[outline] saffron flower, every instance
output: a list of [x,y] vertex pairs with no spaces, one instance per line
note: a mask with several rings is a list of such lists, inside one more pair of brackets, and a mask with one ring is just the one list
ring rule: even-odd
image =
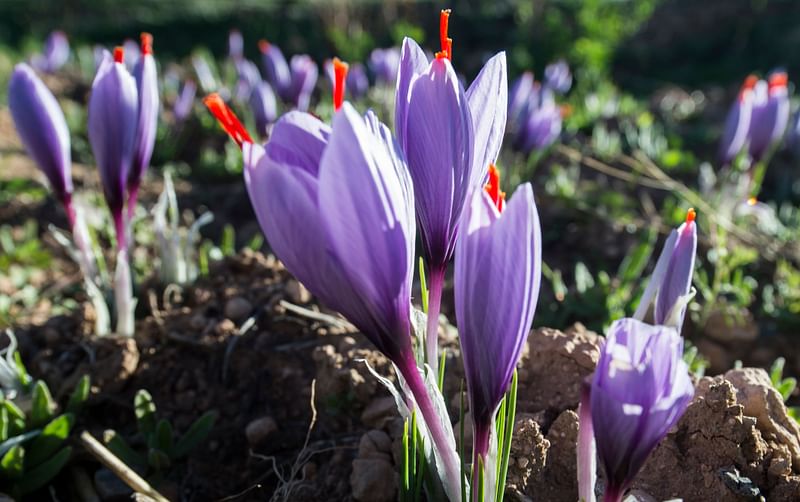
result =
[[69,130],[63,113],[54,95],[36,75],[32,68],[24,62],[16,65],[10,79],[8,93],[8,103],[18,134],[27,151],[47,178],[51,189],[66,211],[70,222],[70,226],[74,225],[75,216],[72,200],[73,185],[71,175],[71,158]]
[[[273,127],[270,141],[263,147],[254,143],[240,122],[218,95],[211,95],[204,100],[222,126],[242,148],[247,189],[259,222],[275,254],[298,279],[325,304],[340,312],[365,334],[394,364],[408,386],[445,472],[443,479],[452,500],[460,499],[460,474],[451,431],[445,428],[416,365],[411,344],[411,290],[416,232],[413,188],[402,153],[387,127],[370,111],[364,118],[348,103],[334,103],[337,112],[331,127],[306,112],[292,111],[280,118]],[[335,60],[342,77],[335,80],[341,84],[345,79],[345,65]],[[343,91],[334,90],[334,96],[343,96]]]
[[604,502],[619,502],[652,451],[681,417],[693,396],[694,392],[687,365],[683,360],[683,340],[674,328],[665,326],[653,326],[631,318],[614,321],[610,328],[591,382],[590,399],[592,425],[595,436],[598,454],[606,475]]
[[754,89],[753,108],[749,128],[749,153],[755,163],[762,159],[769,149],[779,141],[785,132],[788,123],[790,111],[790,104],[787,87],[788,81],[786,71],[775,71],[769,76],[768,81],[759,80]]
[[192,110],[197,90],[197,86],[193,80],[187,80],[183,85],[179,94],[173,105],[173,114],[176,122],[183,122],[188,117]]
[[[490,466],[489,452],[496,411],[508,388],[530,330],[538,298],[541,280],[541,230],[532,188],[529,182],[519,186],[509,202],[505,204],[504,195],[499,189],[499,173],[492,165],[486,189],[473,192],[464,215],[463,225],[455,254],[455,306],[473,426],[473,470],[479,465]],[[472,500],[483,500],[476,489]]]
[[318,79],[318,68],[315,62],[307,55],[296,55],[291,58],[290,64],[291,80],[291,84],[287,94],[284,99],[295,106],[299,111],[306,111],[310,103],[310,99]]
[[230,58],[234,61],[238,61],[244,58],[244,42],[243,37],[240,31],[234,29],[230,30],[228,40],[228,54]]
[[124,53],[122,47],[116,47],[113,58],[107,52],[94,80],[88,107],[88,133],[90,142],[99,170],[105,198],[113,218],[119,249],[127,249],[125,222],[123,213],[126,197],[126,185],[131,168],[135,149],[138,118],[138,103],[136,82],[124,67]]
[[350,65],[347,77],[347,86],[350,95],[354,99],[360,99],[367,95],[369,88],[369,80],[365,69],[363,65],[359,63]]
[[572,76],[568,64],[563,59],[549,65],[545,69],[544,86],[549,89],[560,94],[566,94],[572,86]]
[[138,99],[138,116],[135,145],[133,160],[127,181],[128,199],[127,203],[128,217],[131,218],[134,212],[137,200],[139,188],[143,177],[150,164],[156,136],[159,106],[160,104],[156,63],[153,56],[152,45],[152,36],[148,33],[141,33],[141,55],[134,68],[133,74],[136,84]]
[[536,86],[533,91],[526,110],[522,113],[520,122],[514,141],[515,147],[524,153],[528,153],[546,148],[555,142],[561,133],[562,127],[562,109],[556,104],[553,94],[549,89]]
[[518,130],[522,116],[528,110],[528,105],[534,90],[534,76],[532,72],[526,71],[514,81],[509,91],[508,104],[508,120],[510,127],[514,130]]
[[746,143],[748,138],[753,107],[753,90],[758,80],[755,76],[752,75],[747,77],[740,90],[736,100],[729,111],[726,120],[723,134],[721,138],[719,152],[719,159],[723,165],[727,165],[739,154]]
[[243,58],[235,61],[235,66],[237,73],[236,98],[241,102],[249,100],[251,95],[254,90],[262,81],[261,75],[255,63]]
[[505,130],[507,111],[507,82],[505,53],[499,53],[489,60],[465,93],[451,63],[453,41],[448,36],[449,11],[442,11],[440,19],[440,36],[441,50],[430,63],[423,51],[413,40],[406,38],[403,43],[396,90],[395,123],[398,139],[406,157],[416,196],[416,212],[421,235],[424,257],[429,269],[430,286],[427,339],[427,361],[437,374],[438,350],[438,319],[446,267],[454,252],[461,218],[468,196],[485,182],[489,165],[496,162]]
[[250,94],[249,103],[256,124],[256,128],[259,135],[266,138],[268,126],[277,120],[277,107],[275,95],[270,85],[266,82],[261,81],[257,84]]
[[654,315],[654,324],[672,326],[680,332],[684,320],[687,303],[691,297],[691,286],[696,254],[697,242],[697,236],[696,213],[694,209],[689,209],[684,223],[670,233],[665,243],[647,287],[640,300],[634,318],[643,320],[651,303],[655,298]]
[[369,66],[375,77],[377,83],[383,85],[395,85],[397,77],[400,60],[400,49],[395,47],[382,49],[378,48],[373,50],[370,55],[369,62]]
[[292,85],[292,76],[287,62],[279,47],[262,39],[259,43],[259,48],[262,55],[262,61],[266,79],[282,99],[286,99]]
[[40,71],[48,73],[54,73],[66,64],[70,55],[70,48],[68,39],[66,35],[63,31],[57,30],[50,33],[47,38],[44,45],[44,50],[42,54],[34,56],[31,63],[34,68]]

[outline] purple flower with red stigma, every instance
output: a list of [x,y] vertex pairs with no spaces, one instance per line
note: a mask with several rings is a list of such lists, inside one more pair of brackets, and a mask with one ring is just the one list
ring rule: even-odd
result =
[[54,95],[36,75],[32,68],[24,63],[16,65],[10,79],[8,93],[8,103],[17,131],[26,150],[47,178],[52,191],[64,207],[70,221],[70,227],[74,224],[75,215],[72,205],[72,191],[70,137],[65,117]]
[[568,64],[563,59],[549,65],[545,69],[544,86],[560,94],[566,94],[572,86],[572,76]]
[[722,137],[720,141],[719,158],[723,165],[729,164],[741,151],[747,142],[753,107],[753,90],[758,80],[756,77],[751,75],[747,77],[740,91],[727,116]]
[[258,134],[263,137],[267,137],[267,130],[269,125],[276,121],[277,115],[277,105],[275,95],[270,85],[266,82],[259,82],[252,91],[249,101],[250,107],[254,117]]
[[70,55],[70,48],[68,39],[66,35],[63,31],[57,30],[50,33],[45,42],[43,54],[35,56],[31,61],[31,65],[38,70],[47,73],[54,73],[66,64]]
[[683,360],[683,340],[674,328],[665,326],[653,326],[631,318],[614,321],[610,328],[591,382],[590,397],[591,419],[599,457],[606,475],[604,502],[619,502],[652,451],[678,421],[693,397],[694,391],[687,364]]
[[134,68],[133,75],[136,82],[138,101],[138,116],[134,154],[133,160],[127,181],[128,197],[127,205],[129,218],[133,215],[137,200],[139,188],[143,177],[150,164],[155,143],[160,103],[156,63],[152,51],[152,36],[148,33],[141,33],[141,55]]
[[122,47],[116,47],[113,58],[107,51],[94,80],[88,107],[88,133],[90,142],[100,174],[104,195],[114,221],[119,249],[127,249],[125,219],[123,213],[126,197],[126,186],[136,147],[138,115],[138,102],[136,81],[127,71],[124,64],[124,53]]
[[790,112],[790,104],[787,86],[789,82],[785,71],[776,71],[769,76],[768,81],[759,81],[754,88],[753,108],[749,128],[749,150],[751,158],[756,162],[762,159],[769,149],[781,139],[786,130]]
[[[495,414],[511,382],[512,376],[531,328],[541,281],[541,231],[532,189],[529,183],[521,185],[507,204],[499,187],[499,173],[492,165],[486,190],[475,190],[466,209],[455,255],[455,306],[473,427],[473,469],[480,463],[487,465]],[[474,500],[480,500],[476,491]]]
[[375,76],[376,82],[383,85],[395,85],[397,77],[400,60],[400,49],[396,47],[382,49],[375,49],[370,53],[369,66]]
[[266,75],[266,79],[276,93],[283,99],[287,101],[293,81],[289,66],[280,48],[275,45],[270,43],[262,39],[259,43],[259,48],[262,54],[263,67]]
[[452,40],[448,36],[449,11],[442,11],[440,21],[440,41],[442,50],[429,62],[422,50],[413,40],[406,38],[403,43],[397,83],[395,121],[398,139],[407,159],[416,196],[416,211],[425,259],[430,270],[430,288],[427,345],[428,362],[436,371],[438,319],[444,278],[447,265],[454,252],[462,213],[469,195],[485,183],[489,165],[496,162],[505,130],[507,111],[507,82],[505,53],[499,53],[489,60],[465,93],[451,64]]

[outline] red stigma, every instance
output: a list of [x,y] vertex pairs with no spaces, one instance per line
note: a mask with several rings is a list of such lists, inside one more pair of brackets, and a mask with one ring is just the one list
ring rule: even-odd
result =
[[348,72],[349,66],[348,64],[335,57],[333,60],[334,76],[333,99],[334,110],[338,111],[341,107],[344,101],[346,84],[346,77]]
[[205,97],[203,102],[219,123],[223,129],[237,144],[241,149],[243,142],[253,143],[251,137],[235,114],[225,103],[217,93],[213,93]]
[[150,33],[144,32],[140,34],[141,46],[141,51],[142,55],[153,54],[152,44],[153,42],[153,37]]
[[270,46],[270,44],[267,40],[263,39],[258,41],[258,45],[259,49],[262,53],[266,53],[268,50]]
[[498,212],[502,212],[505,205],[505,193],[500,190],[500,173],[498,168],[493,164],[489,164],[489,181],[484,187],[484,189],[498,210]]
[[436,53],[436,58],[440,59],[445,58],[452,61],[452,38],[448,38],[449,18],[451,11],[450,9],[444,9],[440,11],[440,39],[441,51]]
[[694,208],[690,208],[687,212],[686,219],[686,223],[690,223],[695,221],[696,217],[696,212]]
[[758,81],[758,77],[754,75],[749,75],[745,80],[743,86],[743,90],[748,89],[752,90],[754,88]]
[[786,72],[777,72],[770,75],[768,83],[770,89],[779,88],[783,88],[787,87],[788,83],[788,76]]
[[123,63],[124,61],[124,49],[122,46],[118,46],[114,48],[113,55],[114,61],[117,63]]

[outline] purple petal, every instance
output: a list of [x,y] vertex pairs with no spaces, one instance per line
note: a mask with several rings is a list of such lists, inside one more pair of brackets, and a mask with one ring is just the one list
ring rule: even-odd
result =
[[28,153],[34,160],[47,178],[51,188],[58,199],[63,203],[67,204],[73,190],[71,171],[70,137],[64,115],[55,97],[27,64],[21,63],[16,65],[10,80],[8,93],[9,107],[18,133]]
[[159,101],[157,71],[154,57],[149,53],[143,55],[136,64],[134,71],[138,96],[138,119],[136,131],[136,141],[132,166],[128,179],[128,186],[133,191],[137,190],[144,174],[149,166],[155,142],[160,101]]
[[432,267],[441,267],[445,265],[453,253],[458,225],[473,180],[472,169],[473,140],[471,115],[465,94],[449,61],[445,59],[434,59],[425,73],[420,75],[412,82],[407,110],[405,135],[399,136],[414,184],[418,219],[427,260]]
[[483,190],[476,190],[464,215],[463,233],[457,244],[455,278],[455,297],[457,321],[472,412],[476,420],[488,421],[507,389],[531,327],[539,292],[541,277],[541,231],[531,185],[527,183],[519,187],[501,215]]
[[406,117],[409,104],[411,82],[418,75],[425,72],[428,66],[428,60],[426,55],[416,42],[406,36],[403,41],[397,75],[397,79],[395,99],[395,132],[402,145],[405,136],[406,124]]
[[514,82],[509,93],[508,100],[508,120],[511,124],[513,129],[517,130],[520,126],[519,121],[529,102],[534,85],[534,78],[532,72],[525,72]]
[[296,111],[292,111],[282,116],[273,128],[270,140],[265,147],[270,157],[281,163],[307,171],[315,178],[318,176],[320,160],[330,137],[331,131],[329,126],[310,114]]
[[469,103],[474,131],[474,163],[471,183],[473,187],[480,187],[485,183],[489,164],[495,164],[499,155],[506,127],[508,100],[508,88],[505,52],[500,52],[488,61],[466,92],[466,96]]
[[277,105],[275,95],[270,85],[266,82],[259,82],[253,90],[250,96],[249,103],[254,116],[258,133],[263,136],[266,136],[268,126],[276,120],[277,116]]
[[[664,324],[669,322],[669,316],[680,298],[690,293],[695,260],[697,244],[697,224],[693,221],[687,221],[677,229],[678,236],[663,281],[659,288],[655,303],[654,318],[656,324]],[[682,326],[686,309],[684,305],[679,315],[677,329]]]
[[263,41],[259,44],[262,54],[262,59],[266,77],[268,82],[272,85],[273,88],[284,100],[290,89],[292,80],[289,66],[280,49],[275,45]]
[[732,106],[727,116],[724,131],[720,143],[719,157],[723,164],[731,162],[739,153],[744,146],[747,139],[750,126],[752,111],[752,102],[753,98],[751,90],[747,89],[741,91],[737,99]]

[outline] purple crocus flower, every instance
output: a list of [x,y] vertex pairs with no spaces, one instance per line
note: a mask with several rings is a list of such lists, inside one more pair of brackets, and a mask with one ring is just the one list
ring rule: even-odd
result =
[[261,81],[253,90],[250,96],[249,102],[256,124],[256,128],[259,135],[266,138],[268,125],[271,124],[277,119],[277,107],[275,95],[270,85],[266,82]]
[[123,43],[124,62],[126,67],[129,71],[132,71],[139,60],[141,56],[140,48],[138,44],[132,39],[125,39]]
[[686,364],[683,360],[683,340],[673,327],[650,325],[635,319],[627,318],[612,322],[591,383],[590,397],[591,415],[598,453],[606,475],[605,502],[619,502],[651,452],[681,417],[695,393]]
[[197,86],[193,80],[187,80],[184,84],[173,106],[173,112],[176,122],[182,122],[188,117],[192,110],[197,90]]
[[741,151],[747,141],[749,132],[753,105],[753,89],[759,79],[752,75],[747,77],[740,91],[727,116],[724,131],[720,142],[719,155],[719,159],[723,165],[728,165]]
[[70,48],[68,39],[66,35],[63,31],[57,30],[50,33],[45,42],[43,54],[35,56],[31,62],[32,66],[41,72],[52,73],[63,67],[68,61],[70,54]]
[[546,148],[558,139],[562,129],[562,111],[555,101],[552,91],[546,88],[535,87],[526,109],[521,116],[521,123],[514,141],[515,147],[525,153]]
[[379,48],[373,50],[370,55],[369,64],[370,68],[374,74],[378,84],[385,85],[394,85],[396,81],[400,59],[400,49],[396,47],[383,49]]
[[266,79],[281,98],[288,101],[286,97],[290,91],[292,84],[292,77],[289,66],[280,49],[275,45],[270,43],[262,39],[259,43],[259,48],[262,54],[262,60],[265,73]]
[[349,67],[346,86],[350,95],[354,99],[360,99],[367,95],[369,88],[369,80],[364,66],[359,63],[352,63]]
[[449,58],[452,53],[452,40],[447,37],[447,11],[442,11],[442,51],[430,62],[416,42],[406,37],[403,43],[397,83],[395,111],[395,124],[399,142],[406,156],[416,195],[416,211],[422,239],[423,253],[429,268],[430,286],[427,343],[428,362],[436,373],[438,345],[438,321],[445,271],[455,249],[460,219],[468,196],[485,182],[489,165],[496,162],[505,130],[507,111],[507,81],[505,52],[499,53],[489,60],[466,92],[460,83]]
[[129,219],[133,215],[137,201],[138,191],[143,177],[150,164],[155,142],[160,104],[156,63],[153,56],[152,47],[152,36],[148,33],[141,33],[141,55],[134,68],[133,75],[136,82],[138,101],[138,116],[134,154],[127,182],[128,195],[127,206]]
[[560,94],[566,94],[572,86],[572,76],[568,65],[565,60],[560,60],[547,66],[544,72],[545,76],[544,81],[544,86]]
[[235,65],[237,73],[236,97],[240,102],[247,101],[254,90],[262,81],[261,75],[256,64],[246,59],[242,58],[235,61]]
[[697,246],[697,236],[696,213],[694,209],[688,209],[686,221],[676,229],[671,232],[666,241],[653,273],[638,305],[634,318],[643,320],[651,303],[655,298],[654,317],[655,324],[672,326],[680,332],[685,315],[686,306],[691,294],[691,286]]
[[296,55],[291,58],[290,64],[291,80],[291,85],[285,100],[291,103],[300,111],[306,111],[310,103],[310,99],[318,78],[318,67],[311,57],[307,55]]
[[797,111],[793,117],[787,133],[787,137],[786,141],[787,145],[796,157],[800,155],[800,111]]
[[521,120],[527,110],[534,88],[534,76],[532,72],[526,71],[514,81],[509,91],[508,104],[508,121],[511,128],[516,131],[521,127]]
[[237,118],[215,94],[204,101],[225,129],[242,148],[247,189],[259,222],[275,254],[300,281],[325,304],[339,311],[366,335],[395,365],[407,384],[445,470],[444,480],[454,501],[460,498],[459,465],[451,442],[452,432],[445,429],[429,395],[415,361],[411,344],[411,287],[414,268],[415,228],[413,188],[402,153],[387,127],[370,111],[364,118],[346,101],[335,115],[332,128],[308,113],[292,111],[280,118],[273,128],[269,142],[263,147],[253,143]]
[[751,158],[756,162],[762,159],[765,153],[782,138],[787,126],[790,112],[790,104],[787,87],[788,81],[786,72],[776,71],[769,76],[768,82],[762,80],[757,83],[754,90],[753,108],[749,130],[749,150]]
[[127,180],[135,152],[138,111],[138,105],[136,81],[124,67],[124,53],[122,47],[116,47],[113,59],[110,54],[106,54],[94,80],[88,107],[88,133],[90,142],[99,170],[105,198],[113,217],[119,247],[122,251],[127,248],[125,223],[123,213]]
[[[503,210],[502,194],[493,196],[499,189],[496,169],[490,169],[490,183],[485,190],[475,190],[465,211],[462,228],[455,255],[455,305],[473,427],[473,468],[479,465],[479,458],[487,465],[491,434],[497,409],[511,382],[512,376],[530,330],[539,293],[541,278],[541,231],[532,188],[529,182],[521,185]],[[472,499],[482,500],[476,490]]]
[[72,227],[76,219],[72,203],[72,191],[70,139],[69,132],[64,115],[56,99],[52,93],[36,75],[32,68],[23,62],[16,65],[10,79],[8,93],[8,103],[18,133],[27,151],[48,179],[51,190],[64,207]]
[[241,60],[244,56],[244,42],[243,37],[240,31],[234,29],[229,32],[228,43],[229,56],[232,60],[237,61]]

